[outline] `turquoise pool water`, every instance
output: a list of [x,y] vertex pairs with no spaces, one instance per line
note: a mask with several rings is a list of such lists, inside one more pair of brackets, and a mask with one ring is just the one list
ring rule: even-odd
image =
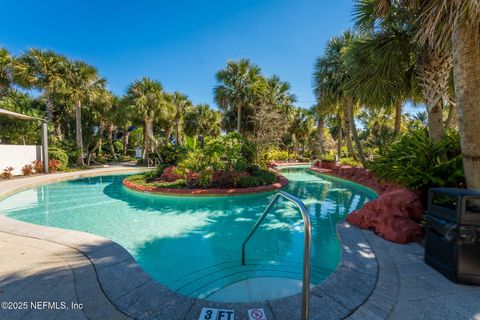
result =
[[[281,200],[251,240],[247,246],[247,266],[241,266],[241,243],[271,199],[272,194],[264,194],[224,197],[184,197],[148,195],[126,189],[122,184],[123,175],[110,175],[50,184],[18,193],[0,202],[0,212],[15,219],[41,225],[84,231],[114,240],[127,249],[144,269],[156,280],[181,294],[214,300],[244,301],[282,296],[298,289],[302,278],[303,224],[300,214],[291,203]],[[282,173],[291,181],[285,190],[298,197],[305,203],[312,220],[312,284],[318,284],[336,269],[340,256],[340,248],[334,224],[375,196],[374,192],[355,184],[309,172],[306,167],[283,168]],[[256,278],[264,290],[251,290]],[[243,289],[249,291],[247,295],[240,293]],[[272,288],[268,284],[268,279],[272,279]]]

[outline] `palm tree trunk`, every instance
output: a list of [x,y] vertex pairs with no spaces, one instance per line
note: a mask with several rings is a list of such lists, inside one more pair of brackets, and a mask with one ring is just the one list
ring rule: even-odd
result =
[[354,112],[353,107],[354,105],[352,97],[348,101],[348,106],[347,111],[348,109],[348,116],[350,121],[350,127],[352,135],[358,155],[359,160],[363,167],[366,167],[367,162],[366,159],[361,143],[359,139],[354,117]]
[[343,129],[342,118],[340,114],[340,112],[337,116],[338,122],[337,145],[337,160],[340,160],[342,157],[342,147],[343,133]]
[[317,132],[319,148],[318,149],[318,153],[319,159],[324,153],[324,124],[324,117],[319,115],[318,117]]
[[126,156],[129,142],[129,135],[128,128],[125,128],[123,136],[123,142],[124,146],[123,155]]
[[47,119],[48,123],[52,123],[53,119],[53,104],[51,100],[50,95],[49,93],[46,93],[46,100],[45,98],[46,107]]
[[395,104],[395,117],[394,132],[396,136],[400,131],[401,129],[402,116],[403,102],[402,100],[398,100]]
[[179,122],[180,122],[178,118],[175,125],[175,133],[176,145],[179,145],[180,144],[179,129]]
[[153,133],[153,119],[146,118],[145,120],[144,137],[144,154],[143,158],[144,160],[144,164],[148,164],[148,158],[151,151],[151,144]]
[[81,113],[81,109],[82,105],[80,100],[78,100],[75,107],[76,115],[76,136],[77,154],[78,152],[77,159],[77,165],[82,166],[84,165],[84,156],[83,154],[84,150],[83,141],[82,126]]
[[445,129],[452,129],[456,127],[457,123],[457,113],[455,104],[450,102],[448,109],[448,114],[447,118],[445,122]]
[[356,156],[353,147],[351,136],[351,124],[348,108],[349,110],[348,103],[344,106],[344,110],[343,115],[344,116],[343,121],[344,124],[343,129],[348,152],[349,153],[349,157],[356,158]]
[[96,143],[94,147],[90,152],[90,154],[94,154],[98,149],[100,154],[101,151],[101,148],[103,140],[104,129],[104,125],[105,125],[103,120],[100,120],[99,125],[99,130],[97,139]]
[[109,123],[107,128],[108,140],[109,147],[111,155],[112,156],[114,160],[116,160],[116,156],[113,143],[113,124]]
[[63,141],[63,136],[61,124],[60,119],[59,120],[57,116],[57,118],[55,122],[55,134],[59,141]]
[[239,104],[237,104],[237,132],[240,133],[241,133],[241,105]]
[[442,139],[443,135],[443,108],[442,101],[438,101],[437,104],[432,107],[432,105],[427,109],[428,119],[428,126],[429,136],[434,142],[438,142]]
[[458,129],[460,134],[464,168],[468,188],[480,190],[480,127],[479,123],[480,107],[480,50],[478,28],[474,24],[470,25],[467,19],[461,19],[455,24],[452,42],[454,61],[454,76],[458,123]]
[[170,137],[172,129],[170,127],[166,127],[168,128],[165,128],[165,145],[168,145],[170,142]]
[[448,86],[450,73],[452,69],[452,57],[448,51],[437,53],[434,48],[427,51],[418,70],[419,81],[422,88],[422,92],[426,102],[428,117],[428,126],[430,138],[435,142],[440,141],[443,136],[443,106],[446,101],[448,101]]

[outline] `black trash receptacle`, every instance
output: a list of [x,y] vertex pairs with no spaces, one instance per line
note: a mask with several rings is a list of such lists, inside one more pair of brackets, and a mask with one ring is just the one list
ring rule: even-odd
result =
[[465,189],[443,188],[432,188],[429,192],[427,215],[426,234],[425,262],[453,281],[459,283],[480,285],[480,192]]

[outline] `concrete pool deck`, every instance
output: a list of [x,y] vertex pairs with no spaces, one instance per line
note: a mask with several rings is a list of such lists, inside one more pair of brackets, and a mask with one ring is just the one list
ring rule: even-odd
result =
[[[180,296],[152,280],[138,265],[126,250],[112,241],[86,233],[35,225],[0,216],[0,302],[11,302],[6,308],[0,308],[0,319],[197,319],[203,306],[235,310],[235,319],[248,319],[247,309],[263,308],[269,319],[300,319],[300,295],[295,295],[284,298],[256,303],[217,303]],[[480,319],[480,288],[454,284],[423,263],[423,248],[417,244],[399,245],[388,242],[368,231],[360,230],[344,222],[336,225],[342,245],[342,261],[336,272],[319,285],[312,288],[311,303],[311,319]],[[0,182],[0,199],[12,193],[44,183],[91,175],[106,174],[139,169],[118,166],[88,170],[80,172],[61,173]],[[52,305],[42,309],[33,309],[30,302],[58,302],[56,309]],[[27,302],[27,307],[19,310],[19,302]],[[62,309],[62,301],[68,309]]]

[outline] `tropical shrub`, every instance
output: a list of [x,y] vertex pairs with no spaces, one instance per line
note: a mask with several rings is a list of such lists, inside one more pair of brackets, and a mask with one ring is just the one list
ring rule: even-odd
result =
[[174,188],[172,189],[180,188],[184,188],[187,186],[186,181],[185,179],[178,179],[178,180],[171,182],[158,182],[154,184],[156,187],[165,188]]
[[310,162],[311,160],[311,158],[309,157],[298,155],[296,158],[297,161],[300,162]]
[[244,176],[239,179],[239,181],[238,185],[243,188],[254,187],[256,187],[264,185],[264,180],[258,177],[252,176]]
[[6,167],[0,175],[1,178],[6,179],[11,179],[13,176],[12,171],[15,169],[12,167]]
[[216,138],[206,139],[204,149],[199,149],[191,150],[182,161],[179,162],[178,166],[179,170],[189,169],[192,172],[199,172],[209,167],[213,168],[215,170],[243,170],[254,161],[256,150],[254,145],[241,135],[237,133],[230,133],[228,135]]
[[444,186],[457,187],[461,187],[465,185],[465,179],[463,169],[460,141],[458,133],[454,131],[450,131],[446,133],[444,138],[439,143],[434,143],[428,136],[427,129],[423,128],[408,132],[401,136],[397,141],[386,147],[382,153],[369,163],[368,167],[381,179],[398,183],[412,189],[417,189],[426,190],[431,187],[439,187]]
[[32,165],[25,165],[21,170],[23,175],[26,176],[27,176],[31,175],[34,171],[34,169]]
[[62,163],[59,161],[55,159],[51,159],[53,160],[49,160],[48,165],[49,171],[50,173],[54,173],[58,171],[58,170],[62,168]]
[[263,181],[263,184],[272,184],[276,182],[277,182],[277,178],[275,174],[267,170],[262,170],[264,169],[260,170],[254,175],[259,178]]
[[[49,159],[55,160],[59,162],[59,167],[56,169],[60,170],[64,170],[67,166],[69,161],[69,157],[66,151],[57,147],[53,147],[48,150]],[[50,161],[49,164],[50,166]]]
[[33,166],[34,169],[36,173],[40,173],[43,172],[43,163],[40,161],[38,160],[36,160],[32,162]]
[[198,179],[198,184],[199,186],[204,188],[209,186],[211,182],[213,176],[214,170],[211,168],[207,168],[199,172]]
[[360,167],[362,166],[360,162],[359,162],[353,158],[347,157],[349,158],[341,158],[339,162],[343,165],[345,165],[355,167]]
[[335,162],[336,160],[335,155],[332,153],[328,153],[323,155],[322,154],[321,159],[322,161],[331,162]]
[[188,149],[184,148],[185,147],[168,145],[166,146],[162,146],[159,150],[160,155],[162,160],[163,160],[163,163],[170,165],[175,165],[185,159],[187,155]]
[[113,150],[117,153],[120,153],[124,151],[124,145],[121,141],[117,140],[116,139],[113,143],[113,146],[115,150]]
[[290,154],[288,151],[273,149],[271,149],[267,151],[267,160],[278,161],[289,161],[291,158],[295,156],[294,154]]

